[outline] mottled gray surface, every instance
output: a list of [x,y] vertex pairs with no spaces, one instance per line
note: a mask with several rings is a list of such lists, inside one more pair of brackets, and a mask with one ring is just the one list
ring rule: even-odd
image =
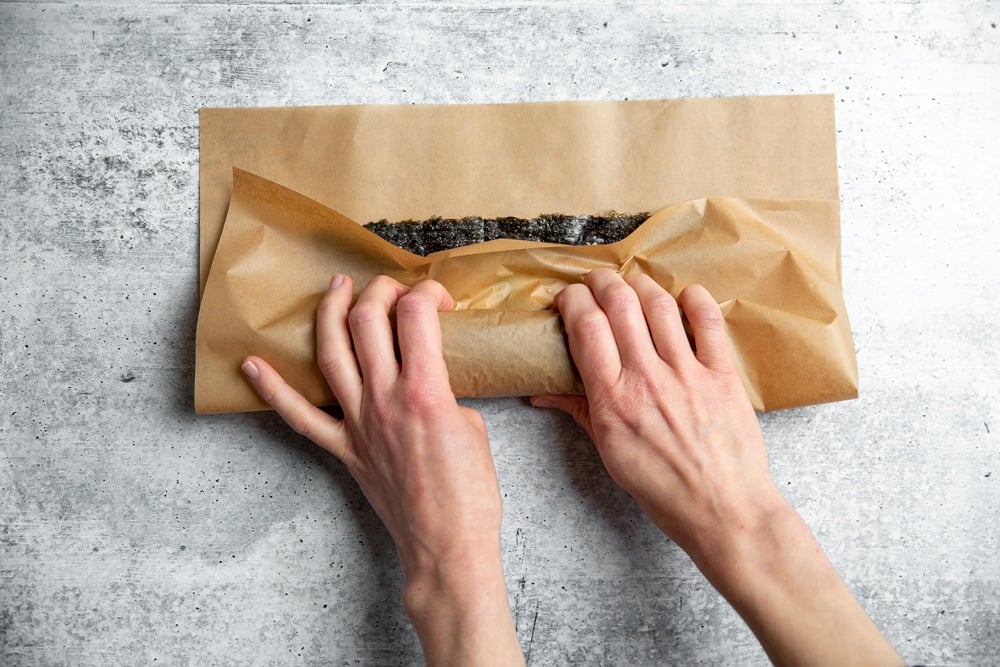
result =
[[[844,2],[799,3],[661,3],[505,2],[484,10],[472,2],[276,3],[254,2],[0,3],[0,663],[5,665],[212,664],[411,664],[419,661],[418,645],[399,606],[399,577],[391,543],[342,467],[292,435],[271,414],[195,417],[192,412],[193,342],[197,292],[198,108],[202,106],[609,99],[817,92],[836,92],[844,237],[844,282],[862,369],[861,399],[764,416],[775,477],[873,617],[910,662],[986,665],[1000,661],[1000,236],[996,224],[1000,201],[1000,7],[994,2]],[[485,413],[506,500],[503,551],[520,638],[532,664],[759,664],[766,660],[750,633],[679,551],[656,533],[605,475],[584,437],[568,420],[512,399],[471,402]]]

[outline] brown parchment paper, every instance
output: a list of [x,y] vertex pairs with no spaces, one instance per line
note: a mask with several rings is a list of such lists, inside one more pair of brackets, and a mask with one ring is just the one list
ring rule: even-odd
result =
[[234,166],[294,189],[358,222],[472,215],[530,217],[543,213],[583,214],[611,210],[631,213],[657,210],[669,204],[710,196],[774,199],[822,199],[838,202],[838,189],[833,96],[807,95],[606,102],[570,102],[480,105],[372,105],[319,107],[202,109],[200,113],[200,276],[203,290],[229,204]]
[[834,253],[835,205],[823,200],[753,200],[713,198],[685,202],[659,210],[625,240],[610,245],[577,247],[518,241],[494,241],[421,257],[398,249],[344,216],[292,190],[249,173],[235,169],[232,201],[203,298],[198,334],[197,409],[203,413],[266,408],[237,372],[242,357],[252,353],[267,357],[294,387],[316,404],[334,401],[315,365],[314,312],[333,271],[351,274],[359,288],[377,274],[387,274],[409,285],[428,277],[441,281],[456,299],[456,312],[441,314],[445,358],[453,390],[460,397],[582,392],[582,388],[568,356],[558,316],[550,310],[552,299],[564,286],[603,266],[627,276],[642,271],[674,294],[695,281],[705,285],[721,303],[727,319],[733,351],[755,408],[770,409],[853,397],[857,385],[853,346],[841,296]]
[[[201,259],[203,294],[197,338],[196,409],[202,413],[265,408],[238,374],[239,361],[249,352],[266,356],[309,399],[321,404],[331,400],[314,364],[313,322],[315,307],[332,272],[352,273],[359,286],[374,273],[389,273],[408,283],[427,275],[442,281],[458,299],[459,312],[441,315],[446,357],[455,393],[480,396],[579,391],[557,316],[546,309],[559,288],[597,266],[649,272],[675,295],[688,281],[704,283],[723,304],[740,370],[757,409],[770,409],[854,397],[857,384],[856,363],[840,292],[838,207],[832,97],[809,96],[611,103],[569,103],[423,107],[325,107],[298,109],[206,109],[202,111]],[[589,213],[608,210],[659,210],[641,229],[621,243],[596,249],[496,241],[420,259],[393,247],[362,229],[354,220],[511,215],[530,217],[544,212]],[[232,169],[242,165],[273,180]]]

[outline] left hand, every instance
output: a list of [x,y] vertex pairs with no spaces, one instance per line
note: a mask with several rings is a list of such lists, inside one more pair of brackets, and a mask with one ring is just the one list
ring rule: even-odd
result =
[[[314,406],[288,385],[272,367],[258,357],[247,357],[242,370],[261,397],[297,431],[333,454],[345,464],[395,541],[405,576],[404,603],[419,634],[429,663],[473,664],[475,656],[507,656],[514,665],[521,660],[511,618],[499,552],[502,503],[483,419],[476,411],[458,405],[450,388],[442,351],[438,311],[451,309],[454,301],[441,284],[428,280],[411,288],[383,275],[370,281],[351,308],[353,289],[349,276],[335,276],[317,311],[317,362],[345,416],[341,421]],[[396,310],[396,334],[389,317]],[[397,339],[400,359],[394,353]]]

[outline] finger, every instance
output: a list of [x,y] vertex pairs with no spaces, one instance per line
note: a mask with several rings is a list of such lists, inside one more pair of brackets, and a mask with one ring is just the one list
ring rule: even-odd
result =
[[542,395],[533,396],[529,399],[532,406],[541,408],[558,409],[568,414],[592,436],[592,430],[589,409],[589,404],[585,396],[573,395]]
[[368,385],[367,390],[379,392],[388,387],[398,377],[399,367],[395,354],[394,335],[389,315],[398,300],[409,288],[386,276],[376,276],[362,291],[348,316],[348,323],[363,382]]
[[399,299],[396,306],[397,335],[399,342],[403,377],[425,383],[444,383],[447,387],[448,377],[442,351],[442,340],[438,311],[450,311],[454,305],[452,297],[440,283],[426,279],[414,287]]
[[681,293],[678,300],[691,326],[695,342],[695,356],[704,366],[715,371],[726,372],[732,370],[732,363],[730,358],[726,333],[726,324],[719,305],[705,288],[699,285],[688,285]]
[[285,381],[268,363],[256,356],[250,356],[245,359],[241,368],[245,376],[260,397],[284,419],[293,430],[309,439],[349,465],[353,464],[353,455],[349,446],[349,437],[342,421],[335,419],[310,403]]
[[620,354],[623,366],[631,368],[642,368],[657,356],[651,336],[638,296],[633,288],[616,273],[608,269],[597,269],[586,276],[585,282],[591,289],[597,302],[606,314]]
[[587,390],[600,386],[610,386],[619,378],[622,368],[622,362],[608,318],[595,299],[589,287],[583,284],[573,284],[564,288],[557,297],[555,305],[563,320],[566,331],[570,352]]
[[627,282],[635,291],[638,296],[653,342],[660,357],[673,367],[692,358],[691,348],[688,342],[676,300],[650,277],[644,274],[628,277]]
[[357,415],[362,393],[361,375],[352,346],[350,332],[347,322],[348,314],[353,296],[353,283],[349,277],[338,275],[333,278],[317,310],[317,363],[338,402],[348,416],[353,420]]

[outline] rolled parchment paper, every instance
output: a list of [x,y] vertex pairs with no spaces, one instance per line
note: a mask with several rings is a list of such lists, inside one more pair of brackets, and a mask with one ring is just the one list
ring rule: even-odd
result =
[[[539,311],[468,310],[440,313],[443,351],[453,391],[457,396],[495,397],[512,395],[583,394],[583,385],[568,352],[561,320],[557,314],[549,310]],[[469,329],[480,333],[475,336],[468,336]]]
[[645,272],[675,296],[690,283],[704,284],[722,306],[733,357],[755,408],[765,410],[853,398],[858,388],[853,343],[840,288],[837,203],[829,200],[756,200],[719,197],[680,202],[657,211],[633,233],[617,243],[590,247],[500,240],[419,256],[395,247],[348,218],[295,191],[251,173],[234,168],[232,198],[202,297],[196,343],[195,403],[198,413],[267,409],[240,374],[241,359],[252,353],[267,359],[306,398],[319,405],[335,401],[315,364],[315,310],[333,273],[349,274],[358,292],[374,275],[387,274],[410,286],[428,277],[440,281],[456,300],[455,312],[441,314],[444,355],[453,389],[457,396],[517,396],[544,393],[580,393],[583,388],[569,358],[559,316],[550,308],[556,293],[598,267],[609,268],[624,276]]

